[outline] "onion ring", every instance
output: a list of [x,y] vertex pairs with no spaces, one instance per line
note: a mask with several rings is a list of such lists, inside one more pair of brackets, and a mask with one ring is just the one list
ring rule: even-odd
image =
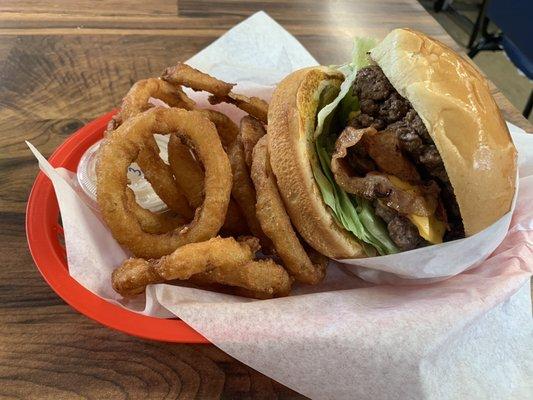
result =
[[211,104],[216,104],[223,102],[233,104],[239,108],[263,122],[267,124],[268,103],[261,99],[256,97],[249,97],[239,94],[231,92],[235,84],[227,83],[202,72],[184,63],[179,63],[172,67],[168,67],[161,75],[161,79],[175,85],[182,85],[190,88],[196,91],[205,91],[212,94],[208,99]]
[[180,87],[171,84],[159,78],[149,78],[138,81],[134,84],[123,99],[122,101],[120,115],[123,122],[132,117],[148,109],[153,107],[149,102],[150,97],[160,99],[170,107],[182,108],[188,110],[195,108],[195,102],[186,95]]
[[230,198],[230,200],[225,220],[221,230],[221,235],[234,235],[239,236],[246,235],[250,234],[250,230],[246,222],[246,220],[240,208],[233,198]]
[[227,116],[219,111],[203,109],[198,111],[206,116],[210,121],[214,123],[216,127],[221,141],[224,148],[227,149],[231,143],[233,143],[239,132],[239,129],[235,123]]
[[137,203],[134,192],[130,188],[126,188],[126,198],[127,206],[134,215],[140,225],[142,230],[148,233],[156,234],[160,234],[168,232],[189,221],[185,219],[171,210],[167,210],[160,213],[156,213],[144,208]]
[[[208,110],[197,110],[206,116],[209,120],[215,124],[219,137],[225,150],[233,142],[239,133],[239,129],[235,123],[231,119],[221,112],[214,110]],[[230,201],[225,221],[222,228],[224,232],[239,235],[243,235],[249,233],[249,230],[242,212],[233,199],[230,199]],[[202,184],[203,180],[202,178],[199,183]]]
[[160,78],[175,85],[182,85],[190,88],[196,91],[206,91],[218,96],[225,96],[230,92],[234,85],[235,84],[226,83],[200,71],[186,64],[180,62],[174,66],[166,68]]
[[131,259],[127,260],[112,273],[112,283],[114,290],[124,296],[132,296],[143,292],[148,284],[157,283],[173,280],[187,280],[192,278],[192,282],[216,283],[243,288],[253,293],[257,293],[266,296],[275,296],[286,295],[290,290],[291,281],[285,270],[280,266],[269,260],[259,261],[253,261],[254,256],[259,247],[255,238],[245,238],[238,241],[233,238],[224,238],[216,237],[207,241],[198,243],[191,243],[179,248],[172,253],[157,260]]
[[265,101],[257,97],[249,97],[231,92],[224,96],[214,94],[208,98],[209,103],[213,105],[225,102],[234,105],[262,122],[266,124],[268,115],[268,103]]
[[258,120],[250,116],[244,116],[240,122],[240,133],[242,138],[243,148],[245,158],[246,166],[251,170],[253,154],[253,149],[257,143],[266,133],[265,129],[262,123]]
[[[182,189],[190,204],[193,208],[197,208],[203,201],[204,179],[204,172],[188,147],[181,143],[177,136],[171,135],[169,140],[168,147],[169,164],[177,183]],[[242,214],[238,206],[233,199],[230,199],[224,224],[222,228],[224,232],[238,235],[242,235],[248,233],[248,227]]]
[[117,128],[121,125],[122,121],[122,117],[120,116],[120,112],[118,112],[118,113],[112,116],[112,117],[107,124],[106,129],[104,133],[104,137],[105,137],[110,134]]
[[232,195],[242,211],[252,234],[259,239],[263,250],[271,255],[275,252],[272,243],[269,238],[265,235],[257,218],[255,205],[256,201],[256,193],[247,169],[245,161],[241,137],[240,134],[228,149],[228,155],[232,170],[233,180]]
[[291,281],[289,276],[283,268],[270,259],[250,261],[245,264],[238,267],[226,265],[192,276],[190,281],[200,286],[207,285],[220,284],[235,287],[234,293],[244,297],[250,297],[258,299],[266,299],[274,297],[280,297],[288,295],[291,285]]
[[[182,144],[175,136],[171,136],[168,147],[169,161],[170,166],[177,183],[182,189],[188,199],[190,205],[194,208],[198,206],[201,202],[203,197],[203,172],[201,168],[189,148]],[[229,144],[233,142],[238,134],[238,127],[233,121],[224,114],[214,110],[197,110],[214,123],[223,146],[226,149]],[[233,234],[242,235],[248,233],[248,227],[245,222],[241,211],[236,203],[230,198],[226,218],[222,228],[224,232]]]
[[204,172],[197,160],[193,155],[190,148],[180,141],[179,137],[175,135],[170,135],[168,146],[168,159],[170,168],[177,183],[186,196],[191,207],[195,208],[199,206],[203,200],[203,190]]
[[273,242],[277,252],[288,271],[297,281],[309,284],[316,284],[322,281],[325,277],[327,261],[325,257],[316,264],[311,261],[294,230],[279,193],[274,175],[271,168],[269,160],[267,136],[263,136],[253,150],[253,161],[251,175],[257,194],[256,211],[258,219],[264,232]]
[[[96,170],[97,174],[97,199],[103,218],[117,241],[132,251],[136,256],[152,258],[157,258],[170,253],[184,244],[207,240],[216,235],[223,224],[230,196],[232,178],[231,167],[219,139],[214,125],[200,113],[176,108],[169,109],[154,108],[126,121],[104,140],[99,150],[99,157]],[[166,234],[156,235],[145,232],[127,205],[125,192],[127,185],[126,171],[133,160],[135,160],[144,143],[155,132],[166,134],[173,131],[194,148],[205,169],[205,194],[202,206],[197,209],[193,222],[181,229],[177,229]]]
[[[188,147],[181,143],[176,136],[172,135],[169,140],[168,149],[168,155],[170,167],[178,185],[184,192],[191,206],[196,207],[202,201],[203,191],[203,171]],[[210,121],[214,123],[221,142],[225,149],[234,141],[238,134],[239,130],[235,123],[225,115],[215,110],[196,110],[206,116]]]
[[185,280],[196,274],[206,272],[216,268],[228,267],[234,269],[254,259],[256,248],[255,242],[252,247],[249,241],[245,241],[239,242],[233,238],[227,238],[215,237],[206,242],[194,243],[181,247],[171,254],[160,259],[153,263],[153,267],[159,275],[167,281],[176,279]]
[[[120,112],[111,119],[107,127],[109,133],[125,121],[152,107],[150,103],[151,98],[159,99],[169,106],[192,110],[196,105],[183,91],[180,87],[173,86],[167,82],[157,78],[151,78],[137,81],[130,89],[123,99]],[[153,137],[149,137],[146,143],[146,147],[141,150],[136,160],[145,177],[152,187],[154,191],[171,210],[188,219],[192,219],[193,213],[187,202],[185,197],[177,187],[168,165],[159,158],[159,149]]]
[[150,136],[146,141],[144,147],[140,150],[136,160],[135,160],[141,170],[143,171],[145,179],[150,183],[154,191],[168,207],[169,209],[190,220],[192,219],[194,214],[188,203],[186,196],[179,190],[174,177],[170,168],[159,156],[159,148],[153,136]]

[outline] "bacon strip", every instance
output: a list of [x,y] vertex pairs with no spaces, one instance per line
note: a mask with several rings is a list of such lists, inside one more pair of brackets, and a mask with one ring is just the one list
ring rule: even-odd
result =
[[344,160],[350,147],[354,146],[366,136],[373,137],[379,133],[373,128],[358,129],[348,126],[341,134],[335,144],[335,150],[332,156],[331,167],[335,179],[338,185],[347,192],[372,200],[379,198],[389,207],[403,214],[414,214],[422,216],[432,216],[437,208],[438,186],[433,181],[427,186],[417,186],[415,190],[404,190],[394,185],[388,175],[380,172],[369,172],[363,177],[353,176],[348,163]]

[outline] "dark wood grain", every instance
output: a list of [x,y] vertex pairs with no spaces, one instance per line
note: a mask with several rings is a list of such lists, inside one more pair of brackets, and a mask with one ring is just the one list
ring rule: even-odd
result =
[[[164,67],[188,58],[253,12],[264,9],[301,41],[319,61],[326,64],[343,62],[349,55],[352,35],[384,36],[393,27],[408,26],[426,32],[457,48],[455,44],[415,0],[345,1],[286,1],[276,0],[255,2],[182,0],[134,1],[118,0],[99,2],[78,0],[30,1],[3,0],[0,5],[0,249],[3,265],[0,269],[0,398],[79,399],[217,399],[298,399],[302,397],[231,358],[212,346],[171,345],[145,341],[114,332],[91,321],[66,306],[45,283],[37,271],[27,249],[24,227],[24,215],[27,198],[38,167],[23,142],[28,139],[47,156],[73,132],[87,122],[116,106],[131,84],[141,78],[158,75]],[[531,131],[531,127],[494,87],[494,92],[505,118]]]
[[140,15],[144,16],[161,15],[177,15],[178,3],[176,0],[111,0],[102,1],[86,0],[55,0],[51,1],[45,0],[3,0],[0,4],[0,11],[18,13],[37,13],[44,14],[48,13],[61,14],[72,14],[80,16],[124,15]]

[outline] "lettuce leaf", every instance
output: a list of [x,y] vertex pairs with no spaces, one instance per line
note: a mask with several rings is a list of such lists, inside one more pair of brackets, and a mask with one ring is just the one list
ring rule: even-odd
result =
[[370,64],[370,61],[367,54],[378,42],[372,38],[355,38],[352,54],[352,62],[338,67],[336,68],[345,75],[345,79],[341,85],[340,91],[337,97],[330,103],[326,105],[318,112],[317,119],[317,123],[314,135],[314,139],[321,135],[326,118],[332,114],[340,103],[347,95],[352,87],[354,81],[358,70]]
[[358,238],[372,247],[366,246],[365,251],[367,255],[375,255],[374,247],[380,255],[396,253],[398,250],[389,237],[387,229],[381,219],[375,215],[373,207],[368,200],[363,199],[350,195],[340,188],[335,181],[331,168],[332,141],[326,135],[321,135],[315,143],[319,164],[312,164],[314,176],[321,192],[324,201],[332,210],[337,221],[342,227],[351,232]]
[[358,99],[350,90],[359,69],[369,64],[367,53],[377,44],[374,40],[367,38],[359,38],[354,41],[353,59],[351,63],[337,68],[346,75],[338,94],[332,101],[328,102],[329,98],[323,98],[324,104],[317,116],[317,125],[314,135],[316,153],[317,157],[311,160],[313,173],[325,203],[331,209],[338,224],[353,234],[363,242],[366,255],[375,255],[376,251],[381,255],[396,253],[398,249],[391,240],[383,221],[375,215],[374,210],[369,201],[350,195],[338,186],[331,170],[331,157],[335,142],[335,122],[343,128],[349,119],[351,113],[359,109]]
[[359,100],[357,96],[352,92],[354,91],[349,91],[346,95],[341,101],[338,107],[337,118],[339,122],[342,126],[346,126],[351,118],[355,116],[356,112],[358,112],[359,108]]

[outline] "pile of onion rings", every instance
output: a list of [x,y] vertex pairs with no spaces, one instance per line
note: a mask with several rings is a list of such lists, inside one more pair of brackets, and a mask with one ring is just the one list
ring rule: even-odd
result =
[[[97,172],[97,201],[103,218],[115,239],[135,256],[123,262],[112,274],[113,289],[123,296],[134,296],[143,292],[148,284],[174,281],[187,281],[199,287],[260,299],[289,295],[293,281],[314,285],[323,280],[326,272],[327,258],[303,246],[286,212],[270,167],[266,130],[268,103],[256,97],[249,97],[233,92],[234,86],[181,63],[166,69],[159,78],[149,78],[136,82],[123,99],[120,110],[111,120],[98,153]],[[167,206],[165,211],[157,213],[144,208],[136,202],[135,195],[128,185],[127,170],[132,162],[137,163],[154,191]],[[211,105],[223,102],[234,105],[247,113],[238,126],[226,115],[218,111],[200,108],[184,91],[184,87],[197,91],[208,92]],[[154,134],[168,136],[168,163],[162,159]],[[259,251],[264,257],[256,258]]]

